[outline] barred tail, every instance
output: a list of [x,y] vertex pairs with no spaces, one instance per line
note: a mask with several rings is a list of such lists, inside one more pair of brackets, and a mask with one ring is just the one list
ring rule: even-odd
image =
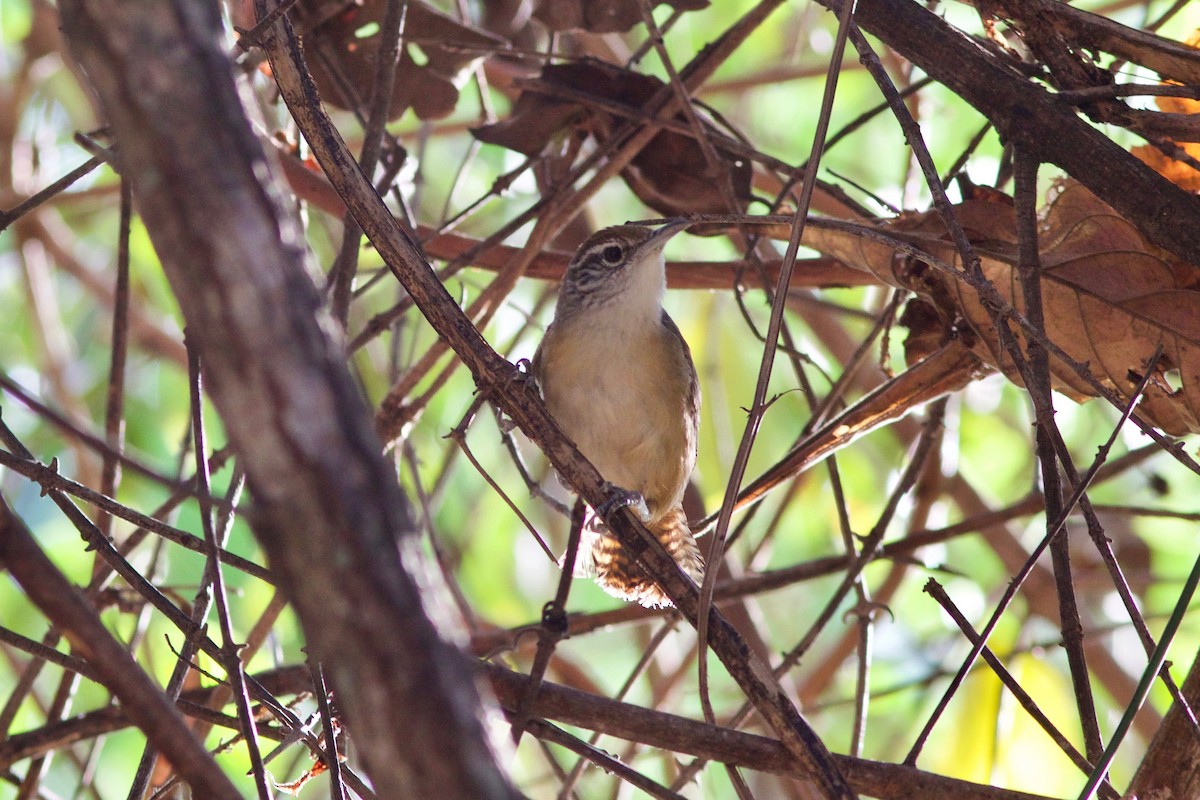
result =
[[[646,607],[668,607],[672,603],[663,593],[655,581],[627,554],[618,540],[596,519],[595,532],[591,542],[591,560],[597,582],[606,592],[618,598],[635,601]],[[682,507],[676,507],[648,527],[683,570],[698,583],[703,579],[704,566],[699,548],[690,530]]]

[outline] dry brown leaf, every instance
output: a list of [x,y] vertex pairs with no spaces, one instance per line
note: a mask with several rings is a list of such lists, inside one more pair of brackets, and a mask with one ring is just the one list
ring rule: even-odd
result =
[[[411,107],[420,119],[436,119],[450,114],[456,106],[460,76],[471,63],[489,53],[506,48],[507,43],[494,35],[463,24],[417,0],[409,0],[399,63],[396,72],[388,119],[395,119]],[[370,98],[386,5],[385,0],[362,0],[317,27],[303,37],[309,68],[325,102],[347,109],[366,104]],[[326,66],[324,55],[335,60],[338,75]]]
[[[1144,145],[1131,148],[1130,152],[1160,174],[1182,188],[1195,193],[1200,193],[1200,172],[1186,163],[1170,157],[1153,145]],[[1185,98],[1158,96],[1155,101],[1161,111],[1166,113],[1200,115],[1200,101]],[[1200,162],[1200,143],[1183,142],[1177,144],[1187,155]]]
[[[991,373],[991,369],[959,339],[942,335],[937,344],[918,356],[910,348],[908,369],[884,383],[803,439],[767,471],[743,488],[737,498],[736,509],[758,501],[768,492],[836,452],[884,425],[897,420],[919,407],[965,387],[970,383]],[[701,523],[702,528],[712,525],[719,516],[715,513]],[[920,305],[910,303],[910,309]]]
[[[551,148],[573,160],[577,149],[569,145],[591,135],[599,143],[605,143],[622,119],[602,106],[623,105],[633,117],[643,113],[643,106],[665,86],[661,80],[593,60],[547,66],[538,79],[528,82],[508,119],[473,130],[478,139],[536,157]],[[750,200],[750,163],[746,160],[717,146],[718,164],[710,168],[699,145],[688,135],[664,130],[652,139],[622,173],[622,177],[642,201],[666,217],[692,213],[726,213],[730,211],[720,187],[726,184],[742,210]],[[711,124],[703,122],[707,131],[716,131]],[[686,119],[681,112],[675,118],[682,122]]]
[[327,771],[329,769],[323,761],[317,760],[309,770],[293,781],[280,783],[275,781],[274,785],[277,790],[289,796],[297,796],[308,782]]
[[[1200,431],[1200,293],[1195,266],[1179,263],[1147,242],[1135,227],[1077,183],[1067,182],[1043,213],[1039,236],[1042,270],[1042,293],[1047,337],[1075,361],[1086,364],[1097,381],[1123,399],[1130,399],[1158,346],[1164,349],[1139,405],[1140,416],[1173,436]],[[803,243],[925,297],[949,326],[965,322],[975,336],[974,351],[1017,383],[1021,382],[975,290],[962,281],[915,259],[897,257],[892,247],[843,232],[809,228]],[[1017,270],[1017,239],[1012,206],[992,201],[968,201],[956,206],[956,213],[981,259],[983,271],[1004,300],[1023,313],[1024,301]],[[941,261],[958,267],[957,254],[937,214],[930,212],[898,218],[881,230],[912,244]],[[1051,368],[1055,389],[1079,401],[1098,393],[1068,365],[1052,357]]]
[[[1195,193],[1200,193],[1200,172],[1185,162],[1169,157],[1152,145],[1144,145],[1131,148],[1130,152],[1157,172],[1185,190]],[[1183,143],[1178,146],[1192,158],[1200,161],[1200,143]]]
[[[533,16],[553,31],[585,30],[595,33],[626,32],[642,21],[640,6],[642,0],[535,0]],[[655,7],[664,3],[680,11],[698,10],[709,6],[708,0],[659,0],[650,4]]]

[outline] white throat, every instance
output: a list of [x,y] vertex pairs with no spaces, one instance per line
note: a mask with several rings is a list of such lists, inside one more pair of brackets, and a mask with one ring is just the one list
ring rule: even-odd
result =
[[666,285],[664,257],[660,251],[648,253],[636,263],[629,266],[628,282],[623,288],[618,298],[614,298],[616,305],[631,323],[657,322],[661,314],[663,299],[665,295]]

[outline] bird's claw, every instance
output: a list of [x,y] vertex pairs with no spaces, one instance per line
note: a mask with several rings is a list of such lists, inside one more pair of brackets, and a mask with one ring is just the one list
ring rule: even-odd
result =
[[606,482],[604,487],[608,497],[600,506],[595,509],[597,514],[607,522],[610,515],[622,508],[629,507],[644,524],[650,520],[650,513],[644,497],[640,493],[622,488]]

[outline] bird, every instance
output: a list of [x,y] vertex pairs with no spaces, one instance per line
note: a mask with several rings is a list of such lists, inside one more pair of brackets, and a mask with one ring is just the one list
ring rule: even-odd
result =
[[[701,396],[697,375],[686,340],[662,305],[666,287],[663,247],[671,237],[688,227],[688,221],[680,218],[661,225],[626,224],[597,231],[581,244],[568,266],[559,289],[555,314],[532,360],[531,372],[556,423],[611,486],[612,506],[629,505],[685,572],[696,582],[702,581],[704,564],[681,504],[696,462]],[[612,508],[591,511],[580,547],[580,575],[591,575],[608,594],[649,607],[660,607],[672,604],[657,584],[622,546],[602,519]]]

